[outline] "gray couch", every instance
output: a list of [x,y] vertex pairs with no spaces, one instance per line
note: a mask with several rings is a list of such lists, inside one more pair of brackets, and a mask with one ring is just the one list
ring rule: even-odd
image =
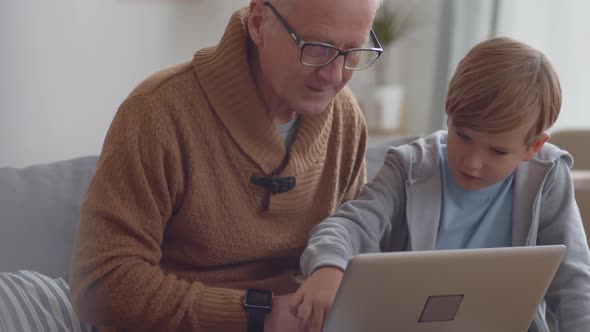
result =
[[21,169],[9,168],[0,168],[0,272],[10,272],[25,269],[36,271],[54,278],[67,276],[74,238],[78,221],[79,208],[83,196],[94,173],[98,156],[89,156],[43,165],[36,165]]
[[[37,283],[27,281],[39,280],[45,276],[52,278],[62,277],[67,280],[73,243],[79,218],[79,209],[84,195],[95,171],[98,156],[89,156],[42,165],[36,165],[20,169],[12,168],[0,168],[0,272],[12,272],[20,270],[30,270],[38,272],[43,275],[34,275],[27,271],[17,274],[0,274],[0,285],[11,280],[17,280],[12,286],[18,285],[37,288],[37,292],[47,291],[48,287],[53,287],[50,296],[62,291],[67,294],[67,283],[48,279],[42,282],[43,287],[39,288]],[[96,331],[95,327],[77,320],[66,297],[57,299],[53,296],[54,305],[45,308],[45,318],[56,316],[55,322],[65,330]],[[388,147],[407,143],[417,137],[403,137],[403,138],[372,141],[368,146],[366,155],[367,177],[372,178],[382,165]],[[574,176],[576,187],[576,195],[586,221],[590,220],[590,173],[583,172]],[[57,307],[63,309],[63,314],[56,315],[53,310]],[[56,318],[70,316],[67,322]],[[31,308],[24,317],[31,318]],[[0,291],[0,308],[4,299]],[[15,330],[36,330],[26,327]],[[588,235],[590,233],[590,226],[586,223]],[[0,309],[0,324],[3,317]],[[40,300],[33,297],[30,302]],[[36,306],[37,311],[42,310]]]
[[[53,278],[62,277],[67,279],[73,243],[78,222],[80,204],[94,173],[98,156],[88,156],[79,158],[42,165],[36,165],[20,169],[10,168],[0,168],[0,272],[9,272],[26,269],[36,271]],[[366,157],[367,170],[369,179],[377,172],[383,162],[385,153],[389,146],[408,142],[410,138],[393,139],[371,142],[368,147]]]

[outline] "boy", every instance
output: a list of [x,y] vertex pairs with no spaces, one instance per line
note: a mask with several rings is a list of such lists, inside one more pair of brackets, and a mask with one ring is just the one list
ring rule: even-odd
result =
[[391,148],[386,155],[384,166],[373,180],[365,186],[358,199],[345,204],[334,214],[315,227],[299,264],[306,279],[293,300],[292,309],[311,331],[319,331],[334,297],[348,261],[354,254],[385,251],[448,249],[565,244],[568,250],[531,325],[531,331],[549,331],[544,311],[546,307],[556,316],[560,332],[590,331],[590,256],[580,216],[573,192],[573,185],[569,169],[573,161],[568,153],[546,142],[550,136],[545,132],[556,122],[561,106],[561,90],[557,75],[546,57],[536,49],[508,38],[493,38],[476,45],[460,63],[450,83],[446,104],[448,131],[440,131],[399,148]]

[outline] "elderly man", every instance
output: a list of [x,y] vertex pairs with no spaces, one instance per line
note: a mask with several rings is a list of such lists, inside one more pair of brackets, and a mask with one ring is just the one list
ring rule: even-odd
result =
[[127,331],[293,331],[301,329],[289,308],[289,295],[298,288],[294,276],[311,228],[345,202],[358,194],[365,180],[364,160],[366,130],[361,111],[350,92],[343,88],[355,70],[366,69],[383,51],[370,28],[379,0],[317,0],[252,0],[249,7],[234,13],[219,44],[197,52],[192,61],[155,74],[137,87],[120,107],[106,137],[97,170],[83,204],[70,277],[75,309],[82,318],[99,325]]

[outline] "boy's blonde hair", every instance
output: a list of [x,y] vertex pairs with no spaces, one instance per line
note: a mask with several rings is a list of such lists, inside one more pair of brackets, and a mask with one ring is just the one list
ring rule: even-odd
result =
[[540,51],[519,41],[499,36],[482,42],[472,48],[459,64],[450,82],[446,103],[446,113],[453,125],[493,134],[511,134],[525,127],[529,130],[524,143],[529,145],[542,133],[553,125],[559,115],[562,99],[560,83],[557,74],[547,57]]

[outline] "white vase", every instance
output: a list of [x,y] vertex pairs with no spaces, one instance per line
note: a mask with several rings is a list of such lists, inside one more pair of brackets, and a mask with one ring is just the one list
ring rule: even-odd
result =
[[373,92],[370,112],[367,112],[366,116],[366,120],[370,131],[378,133],[392,133],[399,132],[403,126],[403,115],[404,95],[405,95],[403,86],[395,84],[377,86]]

